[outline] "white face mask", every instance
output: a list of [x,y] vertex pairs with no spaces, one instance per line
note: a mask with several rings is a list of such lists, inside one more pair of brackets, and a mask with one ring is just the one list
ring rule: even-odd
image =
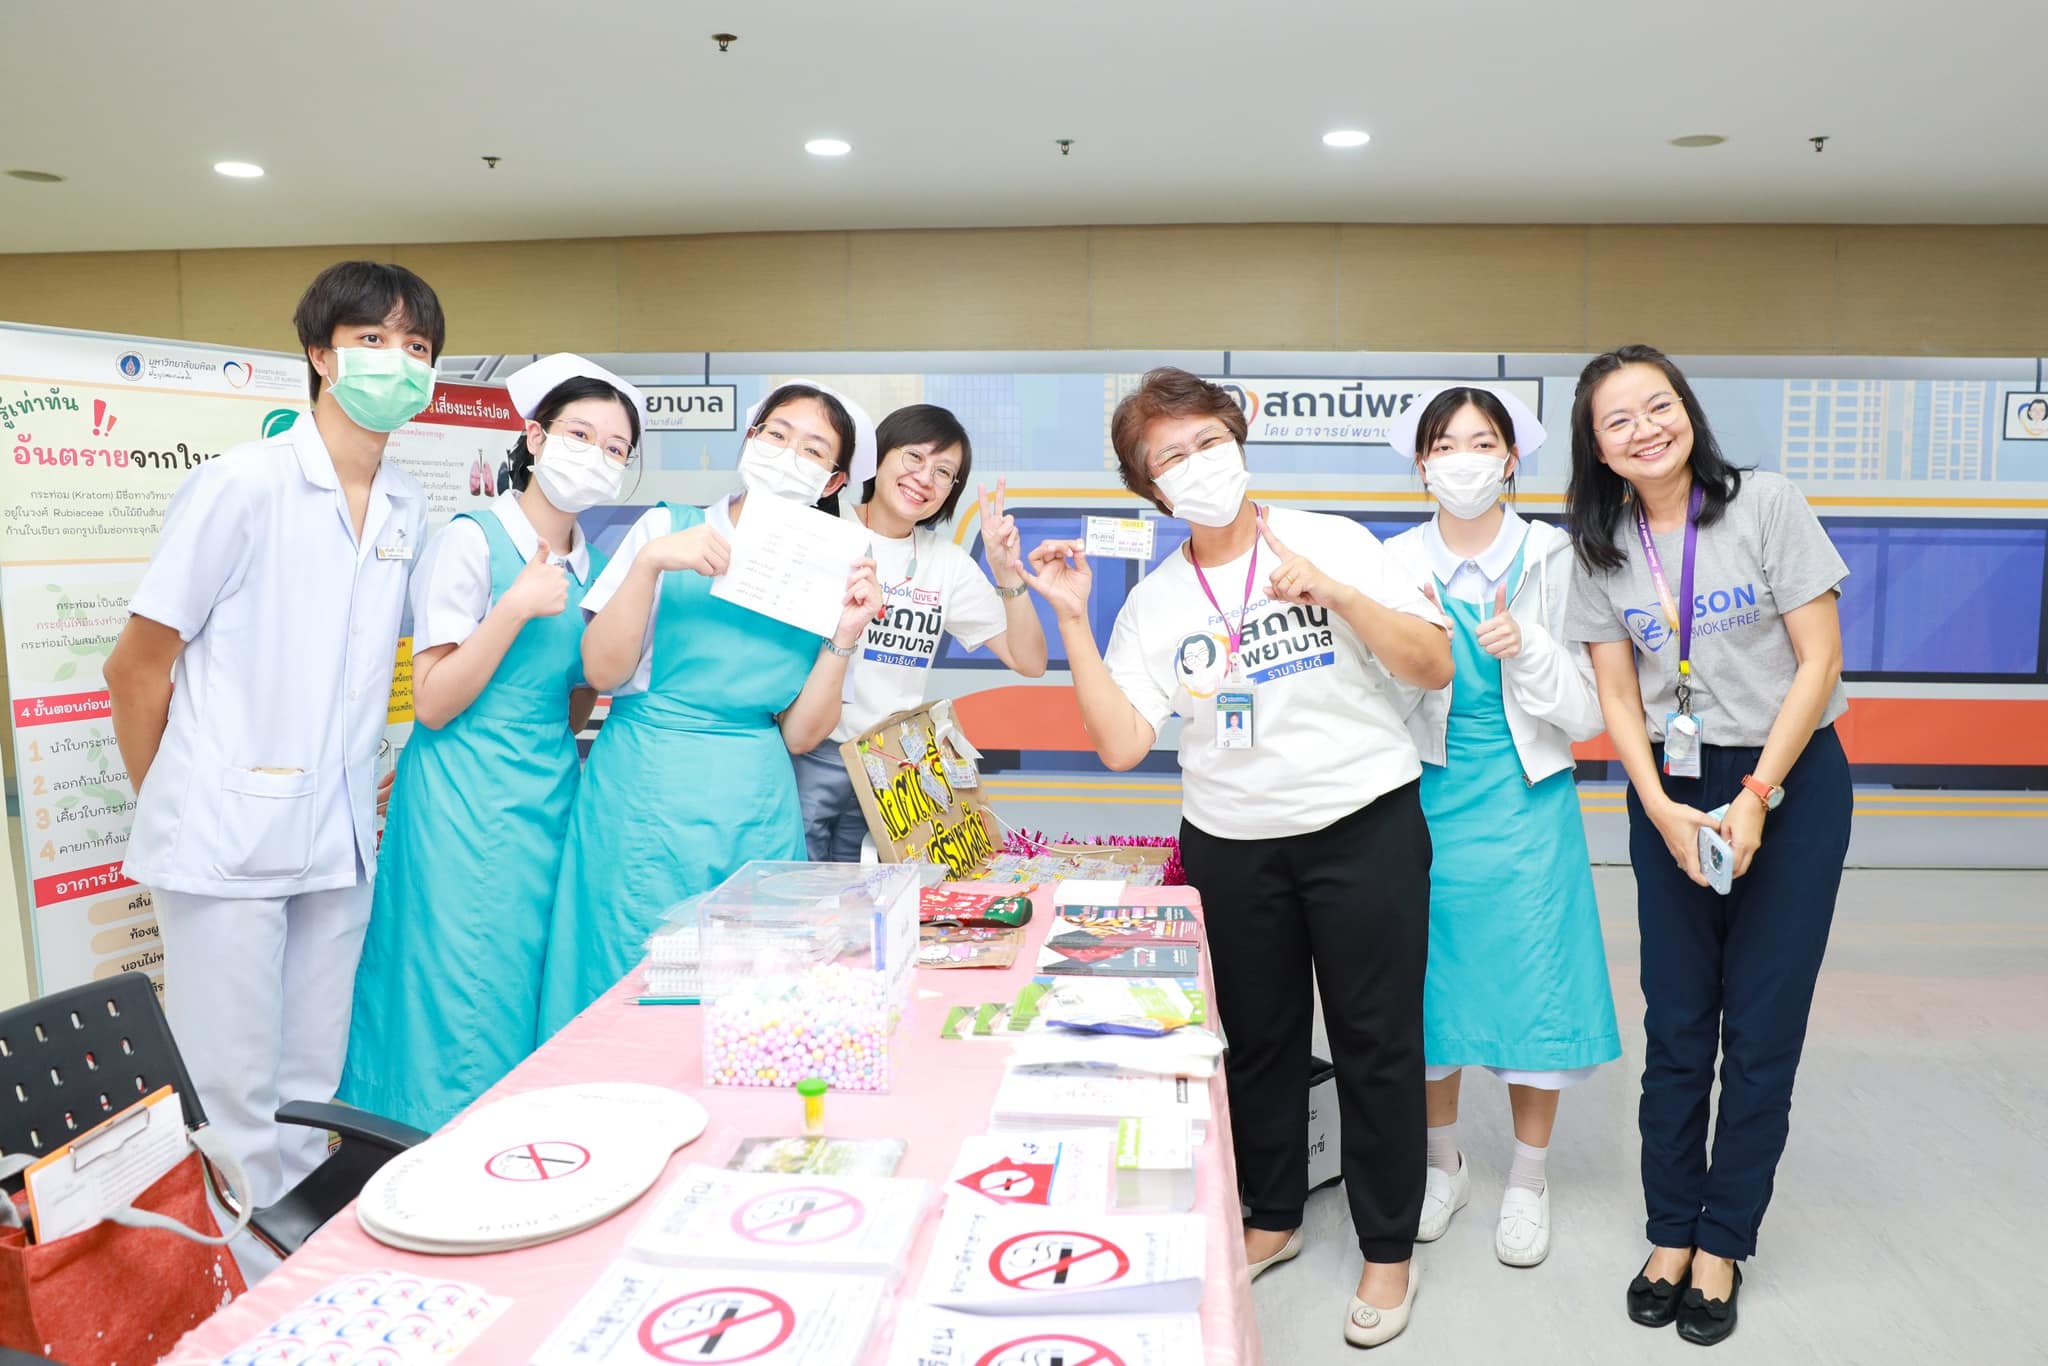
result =
[[1506,462],[1504,457],[1475,452],[1454,452],[1428,458],[1423,469],[1425,484],[1444,512],[1457,519],[1470,520],[1485,514],[1499,501],[1505,484]]
[[814,504],[822,497],[833,473],[802,456],[793,448],[777,445],[756,436],[745,442],[738,467],[744,486],[749,493],[762,493],[806,504]]
[[1187,457],[1154,480],[1160,493],[1165,497],[1174,515],[1194,524],[1213,528],[1229,525],[1239,514],[1249,482],[1249,472],[1240,446],[1234,442],[1222,442]]
[[600,447],[581,447],[581,443],[572,444],[560,435],[549,434],[531,472],[543,493],[556,508],[574,514],[616,499],[622,489],[625,470],[611,461]]

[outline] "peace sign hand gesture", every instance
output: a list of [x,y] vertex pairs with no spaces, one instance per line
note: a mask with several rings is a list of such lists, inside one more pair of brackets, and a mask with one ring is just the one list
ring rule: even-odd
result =
[[1006,477],[999,477],[993,496],[982,487],[977,488],[983,542],[991,572],[997,587],[1007,589],[1016,588],[1026,577],[1023,569],[1020,533],[1013,517],[1005,512]]
[[1258,529],[1260,537],[1281,562],[1269,578],[1269,588],[1273,597],[1289,603],[1308,604],[1342,612],[1356,590],[1349,585],[1331,578],[1318,569],[1311,561],[1289,549],[1270,529],[1265,508],[1258,511]]

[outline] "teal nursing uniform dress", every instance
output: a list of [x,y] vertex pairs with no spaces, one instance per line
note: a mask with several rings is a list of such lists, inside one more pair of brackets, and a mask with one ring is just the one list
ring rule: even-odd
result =
[[[561,861],[562,839],[578,784],[578,753],[569,722],[570,691],[583,684],[580,601],[587,587],[570,572],[567,610],[525,623],[482,692],[444,728],[417,726],[400,757],[381,851],[371,919],[356,981],[352,1024],[340,1096],[352,1104],[432,1131],[501,1078],[537,1046],[542,968]],[[491,602],[495,604],[527,564],[494,512],[487,509],[463,514],[483,530],[489,549]],[[604,564],[593,551],[587,571],[593,580]]]
[[[1504,711],[1502,664],[1479,647],[1475,634],[1493,608],[1455,599],[1438,579],[1437,596],[1452,620],[1455,663],[1444,766],[1424,764],[1420,795],[1437,857],[1432,864],[1429,948],[1424,998],[1425,1056],[1432,1068],[1475,1065],[1522,1073],[1567,1072],[1612,1060],[1621,1054],[1578,795],[1570,769],[1528,783]],[[1510,598],[1522,577],[1525,557],[1518,551],[1506,579]]]
[[[711,579],[693,572],[663,573],[652,630],[651,667],[647,691],[616,697],[592,750],[571,819],[560,875],[541,998],[541,1038],[547,1038],[612,986],[643,957],[646,937],[673,903],[716,886],[750,860],[804,860],[807,856],[792,760],[775,718],[796,700],[817,657],[822,637],[710,596]],[[706,520],[698,507],[670,507],[672,531],[683,531]]]

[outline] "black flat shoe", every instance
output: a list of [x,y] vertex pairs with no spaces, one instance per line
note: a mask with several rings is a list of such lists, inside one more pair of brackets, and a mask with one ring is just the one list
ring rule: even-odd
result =
[[1629,1284],[1626,1296],[1628,1317],[1635,1323],[1654,1328],[1669,1325],[1677,1315],[1681,1297],[1689,1285],[1689,1268],[1677,1284],[1661,1279],[1653,1281],[1646,1276],[1648,1263],[1647,1259],[1643,1269]]
[[1737,1265],[1727,1299],[1707,1299],[1698,1288],[1689,1288],[1681,1298],[1677,1314],[1677,1333],[1684,1341],[1703,1346],[1717,1345],[1731,1335],[1737,1326],[1737,1302],[1742,1282],[1741,1268]]

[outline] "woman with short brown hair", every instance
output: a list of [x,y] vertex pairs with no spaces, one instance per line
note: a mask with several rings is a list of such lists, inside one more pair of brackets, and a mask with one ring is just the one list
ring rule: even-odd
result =
[[1346,1315],[1346,1341],[1377,1346],[1405,1328],[1417,1286],[1410,1259],[1424,1192],[1422,988],[1427,952],[1430,845],[1418,798],[1419,758],[1392,698],[1392,679],[1433,690],[1451,679],[1452,655],[1441,617],[1365,528],[1343,516],[1258,507],[1248,499],[1244,414],[1223,390],[1181,370],[1156,369],[1117,407],[1110,430],[1127,488],[1190,525],[1190,540],[1138,583],[1118,616],[1106,658],[1098,651],[1087,614],[1092,577],[1080,542],[1050,541],[1034,550],[1026,580],[1054,608],[1090,741],[1108,768],[1125,771],[1145,759],[1168,717],[1179,714],[1184,797],[1180,848],[1189,880],[1202,895],[1221,1021],[1232,1043],[1227,1076],[1251,1274],[1297,1255],[1306,1194],[1307,1067],[1313,1014],[1311,972],[1320,985],[1338,1081],[1345,1187],[1366,1265]]

